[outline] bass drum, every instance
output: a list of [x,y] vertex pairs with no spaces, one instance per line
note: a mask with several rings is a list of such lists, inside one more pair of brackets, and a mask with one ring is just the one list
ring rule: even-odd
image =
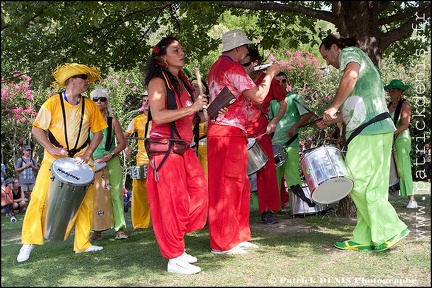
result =
[[99,170],[95,173],[94,188],[94,201],[93,218],[92,231],[102,231],[110,229],[114,226],[114,222],[112,204],[111,194],[109,186],[108,176],[108,172],[106,167]]
[[76,213],[81,205],[89,186],[94,181],[94,173],[89,164],[76,164],[73,158],[66,157],[55,160],[51,166],[51,181],[48,193],[44,221],[43,230],[45,239],[55,241],[62,241],[67,240],[69,233],[66,228],[75,221]]
[[255,138],[248,138],[248,161],[247,174],[250,175],[257,172],[259,170],[264,167],[268,160],[268,156],[264,153],[259,144]]
[[333,146],[322,146],[309,151],[305,152],[300,161],[300,166],[306,182],[311,192],[311,199],[315,202],[325,204],[333,203],[347,196],[351,191],[354,185],[354,182],[345,164],[340,150]]

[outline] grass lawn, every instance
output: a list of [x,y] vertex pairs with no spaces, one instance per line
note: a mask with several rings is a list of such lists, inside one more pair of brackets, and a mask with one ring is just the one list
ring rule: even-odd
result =
[[[202,272],[195,275],[179,275],[166,272],[167,260],[161,257],[152,229],[132,231],[130,219],[130,212],[126,213],[128,227],[126,231],[130,237],[126,240],[114,240],[115,233],[111,230],[103,233],[104,239],[93,243],[104,247],[104,251],[79,254],[73,253],[73,236],[62,242],[45,241],[44,246],[36,246],[27,262],[17,263],[16,258],[20,248],[21,228],[24,215],[17,215],[18,221],[12,224],[8,218],[2,216],[1,223],[1,283],[1,287],[34,286],[79,286],[83,287],[96,286],[104,287],[139,286],[294,286],[308,287],[313,286],[343,287],[364,286],[375,287],[380,286],[431,287],[431,245],[430,183],[424,182],[430,189],[424,194],[415,194],[420,209],[406,209],[407,199],[399,197],[389,198],[402,220],[409,226],[411,233],[391,249],[382,252],[366,251],[342,251],[333,247],[334,242],[349,239],[355,225],[355,219],[341,218],[334,213],[311,215],[293,215],[289,208],[278,214],[280,223],[273,225],[260,224],[260,217],[256,211],[251,211],[250,222],[253,240],[260,248],[241,255],[214,255],[210,253],[208,231],[207,227],[200,231],[186,235],[187,252],[197,257]],[[337,209],[337,202],[329,205]]]

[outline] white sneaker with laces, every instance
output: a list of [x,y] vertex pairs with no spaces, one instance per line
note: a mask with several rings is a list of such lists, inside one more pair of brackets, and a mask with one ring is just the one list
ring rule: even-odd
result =
[[179,258],[183,261],[190,263],[195,263],[197,262],[197,258],[185,252],[180,256],[177,258]]
[[103,250],[103,247],[94,245],[91,245],[90,247],[83,251],[75,251],[76,254],[89,252],[93,252]]
[[230,255],[245,254],[248,252],[242,248],[236,246],[228,250],[223,251],[217,250],[212,250],[211,253],[216,254],[226,254]]
[[245,242],[247,241],[239,243],[236,247],[241,248],[251,248],[255,249],[259,248],[259,246],[250,242]]
[[19,262],[23,262],[28,260],[30,256],[32,250],[34,249],[35,245],[33,244],[23,244],[23,245],[20,250],[19,254],[17,257],[17,261]]
[[414,209],[418,208],[418,205],[416,201],[414,201],[410,200],[407,206],[405,207],[409,209]]
[[199,273],[201,270],[201,268],[197,266],[191,264],[181,259],[182,255],[178,257],[169,259],[167,266],[167,272],[171,273],[182,274],[187,274],[189,275]]

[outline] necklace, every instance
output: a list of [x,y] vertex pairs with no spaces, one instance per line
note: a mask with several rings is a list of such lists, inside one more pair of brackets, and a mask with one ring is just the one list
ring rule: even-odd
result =
[[392,102],[391,107],[394,108],[398,105],[399,101],[395,102],[397,103]]

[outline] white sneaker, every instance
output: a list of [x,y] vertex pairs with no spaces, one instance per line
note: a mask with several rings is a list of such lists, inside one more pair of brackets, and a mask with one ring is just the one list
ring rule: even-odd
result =
[[75,251],[76,254],[89,252],[93,252],[103,250],[103,247],[94,245],[91,245],[90,247],[83,251]]
[[241,248],[246,248],[244,249],[249,248],[258,249],[259,247],[259,246],[250,242],[243,242],[239,243],[236,247]]
[[167,272],[171,273],[182,274],[187,274],[189,275],[199,273],[201,270],[201,268],[197,266],[191,264],[181,259],[182,256],[180,256],[175,258],[169,259],[167,267]]
[[230,255],[245,254],[248,252],[242,248],[236,246],[228,250],[223,251],[217,250],[212,250],[211,253],[216,254],[226,254]]
[[185,252],[180,256],[177,258],[179,258],[183,261],[190,263],[195,263],[197,262],[197,258]]
[[415,201],[410,200],[407,206],[405,207],[409,209],[414,209],[418,208],[417,202]]
[[33,244],[23,244],[23,245],[20,250],[19,254],[17,257],[17,261],[19,262],[23,262],[28,260],[30,256],[32,250],[34,249],[35,245]]

